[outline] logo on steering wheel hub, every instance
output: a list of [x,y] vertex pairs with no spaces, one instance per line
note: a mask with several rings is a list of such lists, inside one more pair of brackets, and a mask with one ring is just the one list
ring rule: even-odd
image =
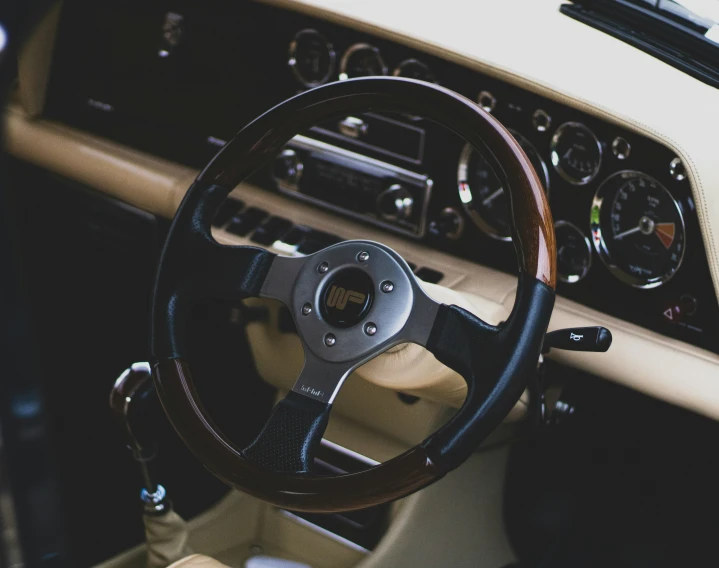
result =
[[359,269],[349,268],[337,273],[327,282],[321,296],[321,313],[324,319],[332,325],[343,328],[350,327],[360,322],[368,312],[372,304],[374,289],[373,281],[367,273]]

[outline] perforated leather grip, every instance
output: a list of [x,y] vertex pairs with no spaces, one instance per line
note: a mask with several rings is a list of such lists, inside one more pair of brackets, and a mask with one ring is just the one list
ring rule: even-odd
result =
[[286,397],[276,405],[263,429],[254,442],[243,451],[244,455],[259,466],[279,473],[307,473],[311,471],[315,452],[320,443],[328,422],[331,405],[314,400],[297,393],[290,391]]

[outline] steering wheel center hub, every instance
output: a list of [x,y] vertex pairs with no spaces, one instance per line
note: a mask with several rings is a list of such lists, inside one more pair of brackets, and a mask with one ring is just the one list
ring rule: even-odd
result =
[[323,317],[329,324],[341,328],[351,327],[361,322],[372,306],[374,297],[374,285],[371,277],[364,271],[358,268],[346,268],[333,275],[326,283],[322,292],[320,309]]

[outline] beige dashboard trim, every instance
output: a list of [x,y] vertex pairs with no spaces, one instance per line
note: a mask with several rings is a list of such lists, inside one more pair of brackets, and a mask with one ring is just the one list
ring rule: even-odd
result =
[[[97,190],[164,217],[172,216],[196,172],[189,169],[67,127],[27,117],[16,107],[7,112],[6,134],[9,149],[16,157],[84,183]],[[608,354],[580,354],[556,352],[553,356],[576,367],[710,417],[719,419],[719,356],[559,298],[550,324],[551,328],[573,325],[605,325],[614,333],[614,343]],[[412,261],[435,267],[449,275],[443,284],[454,290],[443,294],[464,293],[464,301],[478,309],[490,320],[510,310],[515,282],[511,276],[430,250],[355,222],[339,218],[301,203],[248,186],[235,190],[247,202],[257,204],[302,223],[347,237],[381,240]],[[369,377],[362,368],[363,376],[385,386],[407,390],[431,388],[433,399],[444,398],[441,385],[445,385],[445,403],[456,404],[456,379],[428,353],[415,353],[414,365],[403,365],[400,358],[406,355],[401,350],[385,354]],[[223,232],[218,238],[239,244],[246,241]],[[393,384],[382,384],[381,376],[388,377]],[[412,368],[426,371],[413,376]]]

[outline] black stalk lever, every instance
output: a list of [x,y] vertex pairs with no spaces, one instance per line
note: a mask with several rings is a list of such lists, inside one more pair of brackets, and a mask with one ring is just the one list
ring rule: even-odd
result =
[[546,355],[552,348],[565,350],[589,352],[605,352],[610,348],[612,341],[612,335],[610,331],[603,327],[598,326],[592,327],[568,328],[554,331],[546,334],[543,345],[542,353]]

